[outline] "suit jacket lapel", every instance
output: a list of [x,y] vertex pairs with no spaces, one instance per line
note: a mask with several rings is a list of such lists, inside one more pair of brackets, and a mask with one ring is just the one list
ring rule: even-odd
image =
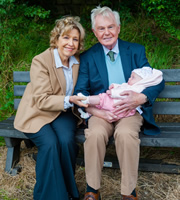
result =
[[[62,88],[64,96],[65,94],[66,96],[66,82],[64,74],[63,69],[62,67],[58,69],[58,73],[56,67],[54,67],[54,70],[59,83],[61,88]],[[74,64],[72,67],[72,71],[73,83],[73,87],[74,85],[72,93],[74,92],[74,88],[77,81],[79,66],[79,64]]]
[[96,64],[96,66],[99,72],[101,79],[100,81],[102,81],[105,88],[106,90],[109,86],[108,76],[107,69],[107,68],[105,60],[104,52],[101,44],[99,43],[98,42],[96,49],[94,51],[93,55],[92,55]]
[[53,50],[51,50],[51,52],[53,59],[53,67],[54,73],[59,83],[64,95],[66,95],[66,82],[64,74],[63,69],[62,67],[58,69],[58,73],[57,71],[57,67],[56,69],[54,54]]
[[118,41],[120,56],[121,56],[121,60],[123,69],[126,82],[127,82],[129,77],[130,77],[131,71],[131,55],[130,57],[131,53],[130,50],[128,48],[129,46],[125,43],[123,43],[123,41],[119,39]]
[[73,89],[72,94],[74,93],[74,88],[76,84],[78,75],[79,68],[79,64],[74,64],[72,67],[72,71],[73,83],[73,87],[74,85]]
[[58,81],[59,82],[61,87],[63,91],[63,94],[66,95],[66,82],[63,70],[62,66],[61,68],[58,69],[59,70],[59,74],[57,76],[57,69],[54,71],[56,71],[56,73]]

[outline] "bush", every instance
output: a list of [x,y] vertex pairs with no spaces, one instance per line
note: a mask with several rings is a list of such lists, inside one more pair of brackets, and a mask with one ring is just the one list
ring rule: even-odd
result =
[[179,0],[143,0],[142,3],[143,8],[145,9],[148,14],[154,17],[154,19],[161,28],[162,29],[166,31],[173,37],[179,39],[180,39],[180,31],[178,25],[179,27],[180,17],[179,13],[180,11],[180,5]]
[[[24,58],[24,54],[26,54],[29,49],[27,49],[28,38],[25,38],[30,34],[32,38],[33,32],[37,35],[39,40],[39,34],[42,33],[45,28],[45,23],[41,23],[45,19],[49,17],[50,11],[46,11],[40,7],[28,6],[27,3],[23,3],[19,1],[11,0],[0,0],[0,14],[1,18],[0,23],[0,39],[1,37],[0,46],[0,53],[1,51],[0,58],[0,104],[1,102],[0,111],[0,115],[1,119],[6,118],[6,113],[13,113],[13,93],[12,74],[13,70],[20,64],[14,62],[16,61],[20,62]],[[25,47],[23,55],[21,55],[20,51],[21,47]],[[34,46],[34,50],[36,51],[38,46],[38,42]],[[24,42],[24,45],[19,45],[22,41]],[[25,65],[20,65],[23,67]]]

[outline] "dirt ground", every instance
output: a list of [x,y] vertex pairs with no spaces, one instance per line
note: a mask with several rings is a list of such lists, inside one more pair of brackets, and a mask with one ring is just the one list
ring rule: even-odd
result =
[[[35,162],[32,157],[32,154],[36,152],[36,148],[28,149],[22,142],[21,149],[21,154],[20,163],[18,163],[22,166],[22,170],[17,176],[12,176],[4,172],[5,163],[7,150],[6,147],[0,147],[0,200],[33,200],[33,190],[35,182]],[[148,172],[139,172],[139,177],[137,187],[138,194],[140,200],[180,200],[180,174],[171,174]],[[102,186],[100,191],[102,200],[120,200],[120,182],[121,178],[119,169],[104,168],[102,174]],[[180,149],[178,148],[169,149],[165,148],[162,149],[158,148],[144,148],[141,152],[141,158],[151,158],[155,159],[160,158],[168,162],[176,164],[180,164]],[[76,179],[79,191],[81,195],[81,199],[83,199],[83,195],[85,191],[86,187],[85,175],[85,171],[83,166],[77,166],[76,171]],[[113,149],[109,149],[109,154],[114,154]]]

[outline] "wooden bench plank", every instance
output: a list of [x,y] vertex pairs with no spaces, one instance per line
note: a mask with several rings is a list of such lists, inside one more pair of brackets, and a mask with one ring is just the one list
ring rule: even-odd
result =
[[16,82],[30,82],[30,72],[28,71],[13,71],[13,81]]
[[[166,82],[179,82],[180,80],[180,69],[161,69],[162,73],[163,71],[163,76]],[[30,80],[30,75],[29,71],[14,71],[13,74],[13,81],[16,82],[29,82]]]
[[163,78],[164,78],[166,82],[180,82],[180,69],[161,69],[161,70],[163,73]]
[[14,88],[14,96],[23,96],[26,86],[27,85],[15,85]]
[[20,98],[16,98],[15,100],[14,98],[14,108],[16,111],[21,100]]
[[180,85],[166,85],[163,91],[159,94],[158,98],[180,98]]
[[[156,147],[154,146],[163,147],[180,147],[180,123],[171,123],[167,124],[165,123],[161,123],[157,125],[159,125],[162,131],[162,133],[158,135],[153,136],[149,136],[145,135],[142,133],[140,133],[141,142],[141,146],[149,146]],[[0,123],[0,136],[14,138],[28,139],[23,133],[15,129],[14,130],[13,124],[12,117],[11,120],[7,120],[3,123],[4,122]],[[77,130],[76,141],[79,143],[83,143],[85,140],[84,133],[84,129],[82,128]]]
[[[153,113],[156,114],[163,114],[172,115],[174,114],[179,115],[180,113],[180,102],[155,102],[153,108]],[[14,109],[17,109],[21,99],[14,99]]]
[[180,115],[180,102],[155,102],[153,106],[153,112],[154,114],[173,115]]
[[[160,93],[159,98],[170,98],[168,97],[175,98],[180,98],[180,85],[166,85],[164,90]],[[26,86],[27,85],[15,85],[14,88],[14,96],[22,96],[25,90]]]

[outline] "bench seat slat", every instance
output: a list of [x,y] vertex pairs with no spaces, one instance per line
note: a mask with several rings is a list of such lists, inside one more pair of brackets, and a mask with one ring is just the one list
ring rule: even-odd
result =
[[[145,146],[158,147],[180,147],[180,142],[179,137],[180,139],[180,134],[176,132],[172,133],[173,132],[166,132],[168,131],[164,132],[162,131],[160,135],[159,133],[159,138],[156,134],[156,136],[146,136],[142,134],[140,135],[141,141],[141,146]],[[172,137],[169,137],[170,136]]]
[[[170,123],[169,125],[170,128],[168,129],[167,127],[164,131],[162,127],[163,125],[162,123],[161,126],[162,130],[161,134],[153,136],[149,136],[145,135],[142,133],[140,133],[141,145],[142,146],[162,147],[180,147],[180,135],[179,128],[176,132],[176,130],[172,131],[173,127],[173,123]],[[27,137],[21,132],[15,129],[14,130],[13,124],[11,120],[9,120],[9,124],[7,120],[5,124],[1,123],[0,126],[0,136],[7,137],[16,138],[27,139]],[[85,140],[84,133],[84,129],[79,129],[76,135],[76,138],[77,142],[83,143]],[[180,123],[177,123],[177,127],[180,127]],[[111,141],[113,141],[113,138],[111,138]],[[171,124],[172,127],[170,127]]]

